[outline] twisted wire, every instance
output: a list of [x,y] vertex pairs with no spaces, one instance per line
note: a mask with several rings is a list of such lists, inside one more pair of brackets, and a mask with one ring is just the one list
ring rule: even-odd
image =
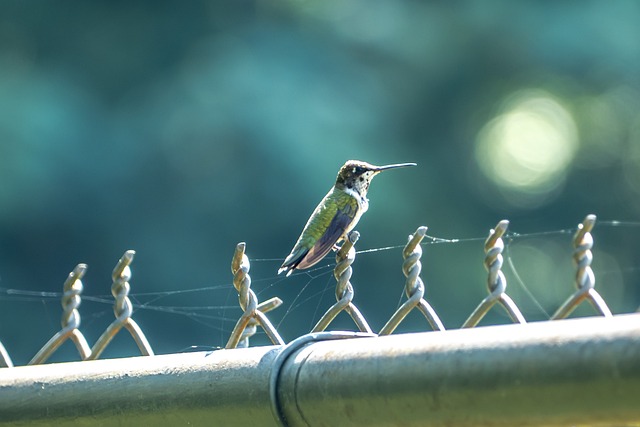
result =
[[135,253],[133,250],[128,250],[121,257],[113,270],[111,292],[115,299],[113,311],[116,318],[103,333],[94,345],[88,358],[92,360],[97,359],[102,353],[117,333],[124,327],[127,329],[139,348],[141,355],[150,356],[154,354],[152,349],[146,337],[140,327],[131,317],[133,311],[132,304],[128,296],[130,289],[131,270],[130,265],[133,261]]
[[251,284],[251,278],[249,274],[250,266],[249,260],[245,253],[246,243],[242,242],[237,245],[233,260],[232,261],[233,285],[238,293],[239,305],[243,310],[252,312],[256,310],[257,306],[257,298],[250,288]]
[[344,244],[336,255],[336,266],[333,273],[336,280],[335,297],[342,305],[346,306],[352,301],[354,294],[353,288],[350,281],[353,271],[351,266],[353,263],[356,255],[354,246],[359,238],[359,233],[355,232],[348,241],[349,243]]
[[115,299],[114,308],[113,308],[116,319],[122,322],[131,317],[133,310],[131,302],[128,296],[130,289],[129,281],[131,278],[132,273],[129,265],[133,260],[135,253],[132,249],[125,252],[125,253],[112,272],[112,282],[111,293]]
[[352,274],[352,265],[355,259],[356,252],[354,246],[359,238],[359,232],[353,231],[348,234],[347,239],[339,250],[336,255],[336,266],[334,269],[334,276],[336,280],[336,289],[335,293],[337,302],[329,308],[317,323],[312,330],[313,333],[324,331],[341,311],[346,311],[355,323],[361,332],[373,333],[365,319],[357,308],[352,302],[354,295],[354,289],[350,282]]
[[425,289],[420,275],[422,268],[422,264],[420,260],[423,254],[423,250],[419,243],[425,235],[428,227],[420,227],[413,235],[409,236],[409,243],[404,247],[403,254],[404,259],[402,267],[402,271],[407,279],[405,283],[405,293],[409,298],[415,295],[421,298],[424,296]]
[[569,316],[581,302],[587,299],[598,313],[605,317],[611,317],[612,314],[605,301],[595,289],[595,276],[591,266],[593,259],[592,249],[594,242],[591,232],[596,222],[596,216],[592,214],[586,216],[582,223],[579,224],[573,240],[574,251],[573,256],[573,263],[576,268],[575,285],[577,289],[558,309],[551,317],[551,320],[561,319]]
[[258,324],[263,328],[273,344],[283,345],[284,342],[275,328],[264,314],[265,313],[278,307],[282,304],[282,300],[276,297],[268,300],[261,304],[258,304],[258,299],[255,293],[250,288],[251,282],[251,278],[249,274],[250,268],[250,263],[248,258],[245,253],[246,245],[245,241],[237,244],[231,264],[231,271],[234,276],[233,281],[234,287],[238,293],[238,300],[243,313],[235,326],[227,343],[226,348],[245,348],[249,346],[249,338],[253,336],[257,331]]
[[425,287],[420,275],[422,268],[422,263],[420,260],[422,256],[422,247],[420,243],[427,233],[427,227],[422,226],[418,228],[414,234],[409,236],[409,240],[402,252],[404,260],[402,264],[402,271],[407,279],[405,282],[405,292],[407,299],[396,311],[382,328],[379,335],[387,335],[391,334],[411,311],[416,307],[420,310],[434,330],[440,331],[444,331],[444,326],[435,311],[424,298]]
[[83,290],[83,285],[81,280],[85,273],[87,268],[86,264],[79,264],[69,275],[63,286],[63,295],[61,299],[61,303],[63,310],[61,325],[63,329],[68,328],[77,329],[80,325],[80,315],[78,309],[81,303],[81,294]]
[[[244,252],[246,243],[242,242],[235,249],[241,252],[239,265],[236,267],[232,261],[233,284],[238,293],[239,304],[242,310],[248,314],[249,319],[246,325],[242,330],[237,347],[244,348],[249,347],[249,338],[253,336],[257,331],[256,326],[258,323],[254,315],[258,305],[257,298],[254,292],[250,289],[251,279],[249,272],[250,267],[248,258]],[[234,257],[235,261],[238,257]]]
[[591,231],[595,223],[595,216],[588,216],[578,227],[574,240],[574,245],[573,262],[577,270],[576,275],[575,285],[577,289],[585,291],[595,286],[595,277],[591,265],[593,258],[592,250],[594,242]]
[[54,335],[36,354],[28,364],[31,365],[44,363],[67,339],[71,339],[74,343],[82,360],[87,359],[92,352],[84,336],[78,329],[80,325],[80,317],[78,309],[81,303],[81,299],[80,295],[83,289],[82,279],[87,269],[87,264],[78,264],[64,282],[61,303],[63,310],[61,321],[61,330]]
[[504,249],[504,242],[502,238],[508,227],[509,223],[507,220],[501,220],[493,231],[492,229],[485,243],[484,250],[485,251],[484,266],[488,273],[487,280],[487,286],[490,293],[495,295],[499,295],[505,292],[506,288],[506,279],[502,271],[503,259],[502,253]]
[[485,256],[483,264],[487,272],[487,287],[489,291],[489,295],[483,299],[462,326],[462,328],[470,328],[476,326],[480,321],[496,303],[499,303],[507,312],[512,321],[516,323],[526,323],[525,319],[513,301],[506,293],[507,280],[502,271],[504,243],[502,236],[505,234],[509,224],[509,220],[501,220],[494,229],[491,229],[488,237],[485,242],[484,248]]
[[[136,252],[127,250],[113,270],[111,291],[114,298],[114,320],[91,349],[79,329],[81,321],[79,310],[83,285],[81,280],[87,269],[86,264],[78,264],[65,280],[61,301],[63,312],[61,318],[61,329],[40,350],[28,364],[44,363],[66,339],[72,339],[83,360],[98,358],[115,335],[123,326],[128,329],[143,355],[154,355],[142,331],[132,318],[133,306],[129,298],[132,272],[130,266]],[[277,331],[266,317],[265,313],[281,305],[283,301],[276,297],[261,303],[251,288],[250,263],[245,253],[246,245],[243,241],[237,245],[231,265],[234,286],[238,293],[238,301],[243,312],[227,344],[227,348],[248,347],[250,338],[256,334],[260,325],[274,344],[285,344]],[[554,314],[551,319],[565,318],[586,298],[601,316],[613,316],[606,303],[595,289],[595,275],[592,268],[594,239],[591,233],[596,221],[596,215],[588,215],[578,227],[573,239],[573,262],[576,270],[574,281],[576,290]],[[487,271],[486,282],[489,295],[483,299],[461,328],[475,327],[496,303],[501,304],[514,322],[522,323],[526,322],[516,305],[506,293],[507,281],[502,270],[505,245],[503,238],[510,222],[503,219],[489,234],[484,245],[485,256],[482,264]],[[406,278],[404,291],[408,299],[396,311],[380,331],[379,335],[390,335],[410,312],[417,307],[436,331],[445,329],[437,315],[424,298],[425,284],[421,277],[423,248],[420,243],[426,235],[427,227],[420,227],[410,236],[403,252],[402,272]],[[333,272],[336,282],[336,303],[331,306],[314,327],[312,333],[324,331],[341,311],[347,311],[361,332],[373,333],[366,320],[353,303],[354,289],[350,281],[353,273],[352,265],[356,256],[355,246],[360,234],[354,231],[349,236],[336,255],[336,265]],[[4,346],[0,342],[0,367],[13,367],[12,362]]]
[[422,268],[421,260],[423,250],[420,244],[423,239],[426,235],[427,227],[421,225],[414,234],[409,236],[408,242],[403,251],[403,255],[404,261],[402,267],[403,273],[407,279],[405,282],[405,292],[408,298],[396,311],[380,331],[378,335],[387,335],[391,334],[410,312],[417,307],[424,315],[434,330],[445,330],[444,326],[431,306],[424,299],[425,287],[420,275]]

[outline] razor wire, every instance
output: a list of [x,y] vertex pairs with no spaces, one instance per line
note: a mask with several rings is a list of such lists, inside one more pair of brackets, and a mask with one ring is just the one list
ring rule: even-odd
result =
[[[80,318],[79,309],[83,287],[82,281],[87,269],[87,264],[78,264],[69,275],[63,286],[62,304],[63,310],[61,328],[36,354],[28,364],[33,365],[45,363],[61,344],[70,339],[75,345],[81,360],[97,360],[114,337],[123,328],[127,330],[137,344],[140,354],[144,356],[153,356],[154,352],[143,331],[132,317],[133,307],[128,295],[130,291],[131,267],[136,252],[128,249],[120,259],[113,270],[111,291],[114,298],[114,311],[115,319],[91,348],[80,330]],[[282,299],[275,297],[261,303],[251,288],[250,262],[245,252],[247,243],[242,242],[237,245],[231,263],[234,287],[238,294],[238,300],[242,313],[229,337],[226,348],[248,347],[250,339],[260,326],[274,345],[285,345],[284,341],[266,314],[282,304]],[[434,309],[425,297],[425,284],[421,277],[422,271],[422,251],[421,242],[426,235],[427,227],[421,226],[409,237],[403,252],[402,272],[406,278],[404,289],[407,299],[390,317],[377,334],[381,336],[393,334],[400,323],[414,310],[420,311],[433,331],[445,331],[445,326]],[[514,323],[525,324],[526,320],[515,303],[507,294],[507,281],[502,271],[504,243],[503,239],[510,223],[502,219],[489,233],[484,245],[484,266],[487,271],[487,287],[490,294],[483,299],[463,324],[460,329],[476,327],[494,305],[501,305]],[[595,276],[591,266],[593,255],[591,251],[594,241],[591,233],[596,221],[596,215],[587,215],[578,227],[573,239],[573,262],[576,269],[575,281],[576,291],[559,307],[549,320],[565,319],[586,299],[593,306],[597,314],[604,317],[612,317],[612,312],[595,288]],[[336,284],[336,301],[324,314],[310,332],[316,334],[327,330],[337,315],[344,311],[350,316],[359,332],[375,335],[373,330],[354,302],[355,292],[350,280],[356,255],[355,247],[360,233],[352,231],[337,252],[334,273]],[[0,341],[0,367],[14,367],[13,363],[6,349]]]

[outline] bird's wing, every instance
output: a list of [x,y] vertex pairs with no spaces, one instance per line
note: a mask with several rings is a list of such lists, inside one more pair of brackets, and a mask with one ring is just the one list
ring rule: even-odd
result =
[[[287,257],[279,270],[279,273],[287,271],[287,275],[291,274],[294,269],[302,269],[311,267],[321,260],[330,251],[333,246],[343,235],[356,215],[358,207],[356,199],[348,198],[342,206],[329,206],[321,203],[317,208],[292,251]],[[335,213],[329,213],[334,216],[326,230],[319,237],[318,234],[323,227],[319,219],[322,215],[316,215],[318,209],[331,209],[335,209]],[[308,243],[315,241],[315,244],[309,249]]]
[[301,259],[296,268],[301,269],[308,268],[317,263],[328,254],[332,247],[338,242],[353,219],[353,213],[349,211],[353,208],[350,204],[346,204],[345,209],[339,209],[323,235],[309,251],[304,258]]

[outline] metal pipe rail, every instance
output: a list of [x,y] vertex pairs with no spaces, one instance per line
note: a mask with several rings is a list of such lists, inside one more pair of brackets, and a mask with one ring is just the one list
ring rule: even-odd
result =
[[291,353],[278,370],[274,361],[284,347],[279,346],[55,364],[0,369],[0,426],[21,425],[109,425],[274,426],[279,424],[272,412],[269,388],[270,375],[277,375],[277,403],[288,425],[332,426],[347,425],[457,426],[624,425],[640,423],[640,313],[604,318],[588,318],[432,332],[311,343]]

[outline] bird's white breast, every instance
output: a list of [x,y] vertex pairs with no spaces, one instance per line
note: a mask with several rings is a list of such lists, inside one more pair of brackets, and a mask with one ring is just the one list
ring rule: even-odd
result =
[[369,202],[367,198],[362,196],[355,190],[351,188],[345,188],[343,191],[354,198],[355,198],[358,204],[359,208],[357,213],[357,217],[361,216],[363,213],[367,211],[369,206]]

